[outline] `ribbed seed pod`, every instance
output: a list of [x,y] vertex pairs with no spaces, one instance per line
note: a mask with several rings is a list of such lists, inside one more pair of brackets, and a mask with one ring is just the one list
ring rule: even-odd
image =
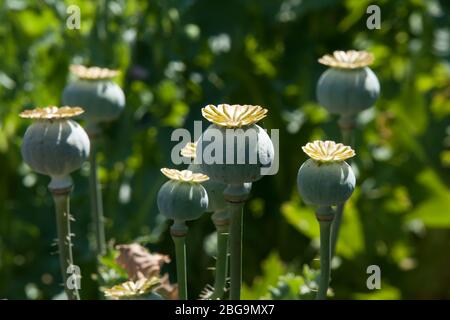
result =
[[89,157],[90,143],[88,136],[82,127],[74,121],[67,118],[83,113],[82,108],[68,108],[46,107],[48,108],[30,110],[21,113],[21,117],[34,119],[38,120],[28,127],[24,136],[21,150],[24,161],[36,172],[52,177],[52,187],[65,187],[59,184],[69,183],[68,177],[70,173],[80,168],[83,162]]
[[197,159],[201,158],[202,169],[211,179],[220,181],[226,184],[238,185],[244,183],[257,181],[262,177],[261,173],[261,169],[270,167],[274,158],[274,148],[271,140],[266,131],[255,123],[266,116],[267,110],[258,106],[240,105],[224,105],[215,106],[211,105],[203,108],[202,112],[204,117],[213,123],[204,132],[198,142],[197,151]]
[[180,171],[173,169],[164,169],[161,170],[170,180],[165,183],[159,190],[157,200],[157,204],[160,211],[166,218],[176,221],[188,221],[197,219],[208,209],[208,196],[206,190],[200,183],[208,180],[208,177],[203,174],[199,174],[186,170]]
[[298,189],[301,196],[305,203],[318,206],[332,206],[343,203],[350,197],[354,190],[356,181],[355,176],[352,169],[344,160],[354,155],[354,151],[349,147],[329,141],[316,141],[313,143],[308,143],[303,149],[311,158],[304,162],[298,171],[297,182]]
[[115,120],[123,110],[125,105],[125,98],[123,90],[111,79],[117,75],[118,71],[95,67],[88,68],[78,65],[72,65],[71,71],[78,79],[68,84],[64,89],[62,97],[63,104],[71,106],[80,106],[86,111],[82,116],[88,123],[93,124]]
[[317,84],[316,92],[318,101],[324,107],[331,113],[346,116],[354,115],[374,105],[379,96],[380,90],[380,85],[377,77],[368,66],[373,62],[373,56],[367,52],[361,51],[335,51],[333,56],[327,55],[318,60],[319,62],[330,67],[321,76]]

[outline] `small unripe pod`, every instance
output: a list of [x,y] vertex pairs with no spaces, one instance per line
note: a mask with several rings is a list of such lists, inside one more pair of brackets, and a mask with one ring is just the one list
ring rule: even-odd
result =
[[[259,180],[262,176],[262,169],[270,167],[274,159],[274,149],[272,141],[266,132],[259,126],[254,123],[265,117],[267,110],[258,106],[224,105],[214,106],[210,105],[202,110],[203,116],[213,123],[204,132],[198,142],[196,159],[196,163],[201,163],[205,173],[213,179],[224,183],[237,185],[248,182],[253,182]],[[210,151],[214,149],[214,156]]]
[[58,185],[57,181],[65,181],[69,183],[67,179],[70,173],[80,168],[83,162],[88,159],[90,148],[90,142],[88,136],[82,127],[76,122],[67,118],[83,113],[81,108],[60,108],[52,107],[50,108],[38,109],[22,112],[20,117],[37,119],[39,120],[26,129],[21,150],[24,161],[35,171],[52,177],[52,187],[56,188],[65,186]]
[[380,85],[377,77],[367,65],[371,64],[373,60],[373,56],[366,52],[348,51],[349,52],[335,51],[333,56],[328,55],[318,60],[322,63],[331,67],[322,74],[317,84],[316,92],[318,101],[324,107],[331,113],[346,116],[354,115],[374,105],[379,96],[380,90]]
[[341,162],[319,163],[309,158],[299,169],[297,179],[298,190],[302,198],[306,204],[321,206],[331,206],[340,204],[344,202],[350,197],[354,190],[356,181],[355,176],[350,166],[345,162]]
[[157,198],[157,204],[160,211],[166,218],[176,221],[188,221],[197,219],[208,209],[208,196],[206,190],[200,183],[208,180],[208,177],[202,174],[197,174],[187,170],[180,171],[172,169],[162,169],[161,171],[168,177],[171,179],[164,184],[159,190]]
[[356,182],[356,179],[352,169],[344,160],[354,155],[354,151],[350,148],[330,141],[323,142],[319,140],[313,143],[309,143],[302,149],[312,158],[303,163],[298,172],[297,179],[297,184],[299,193],[304,201],[308,204],[324,207],[337,205],[343,203],[350,197],[354,190]]
[[119,117],[125,106],[125,96],[121,88],[110,79],[117,74],[117,71],[106,69],[97,68],[97,67],[88,68],[81,66],[71,66],[71,72],[75,74],[79,79],[68,84],[64,89],[62,97],[63,104],[71,106],[81,106],[86,111],[82,116],[87,122],[95,124],[101,122],[105,122],[114,120]]

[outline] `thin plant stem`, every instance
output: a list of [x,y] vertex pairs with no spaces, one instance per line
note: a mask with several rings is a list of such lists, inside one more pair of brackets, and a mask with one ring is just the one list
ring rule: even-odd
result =
[[231,280],[230,285],[230,300],[240,300],[242,280],[242,248],[243,226],[243,210],[245,202],[248,198],[251,188],[251,183],[242,183],[244,184],[228,185],[224,192],[224,197],[228,204],[228,210],[231,220],[229,244],[230,254],[230,276]]
[[50,189],[55,205],[57,225],[58,240],[59,256],[60,264],[65,291],[69,300],[80,300],[77,285],[69,285],[69,279],[68,274],[74,265],[73,261],[71,237],[72,237],[70,229],[70,195],[71,187],[67,188],[61,189]]
[[98,179],[97,163],[96,156],[97,155],[95,143],[95,139],[91,137],[91,150],[89,158],[90,166],[90,178],[89,183],[90,187],[91,207],[92,216],[94,224],[95,235],[96,239],[96,251],[98,258],[106,253],[106,241],[104,224],[103,203],[102,199],[101,186]]
[[[344,213],[345,201],[344,203],[337,205],[335,218],[331,228],[331,258],[333,258],[335,253],[341,225],[342,221],[343,213]],[[352,146],[354,138],[354,128],[355,122],[354,118],[350,117],[341,117],[339,122],[341,130],[342,140],[342,144]]]
[[225,291],[225,286],[228,268],[228,244],[229,236],[228,225],[224,226],[216,226],[217,230],[217,255],[216,260],[215,275],[214,290],[210,298],[210,299],[214,300],[218,299],[222,299]]
[[172,238],[174,242],[175,246],[176,261],[177,271],[177,278],[179,293],[179,300],[187,300],[187,284],[186,261],[186,246],[185,235],[180,236],[172,234]]
[[230,290],[230,300],[239,300],[241,291],[242,279],[242,238],[243,230],[242,226],[243,222],[243,203],[233,203],[230,205],[231,223],[230,246],[230,275],[231,279]]
[[330,243],[330,236],[332,221],[330,220],[319,220],[320,228],[320,275],[319,288],[317,293],[316,300],[325,300],[327,295],[328,288],[330,280],[330,262],[331,258]]

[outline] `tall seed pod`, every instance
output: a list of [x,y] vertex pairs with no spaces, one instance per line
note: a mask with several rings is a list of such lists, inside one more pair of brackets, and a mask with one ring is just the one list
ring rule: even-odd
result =
[[331,250],[330,246],[331,226],[335,215],[335,211],[332,207],[343,203],[350,197],[354,190],[356,181],[352,168],[344,161],[356,155],[350,147],[331,141],[315,141],[301,148],[310,158],[302,164],[298,172],[297,181],[298,190],[302,198],[306,203],[317,207],[316,216],[320,226],[320,256],[321,270],[318,295],[317,293],[317,299],[326,299],[330,278],[330,270]]
[[70,226],[70,208],[69,203],[70,193],[73,187],[70,173],[80,168],[83,162],[87,160],[90,148],[90,142],[88,136],[82,127],[69,118],[82,114],[83,110],[77,107],[73,108],[67,107],[47,107],[21,112],[20,117],[36,120],[33,124],[28,127],[24,136],[21,150],[24,161],[36,172],[50,176],[51,180],[49,187],[55,203],[57,222],[60,263],[66,293],[69,299],[79,299],[79,294],[76,286],[69,286],[68,281],[68,270],[74,270]]
[[[368,66],[373,63],[374,59],[373,55],[365,51],[351,51],[334,51],[332,55],[325,55],[319,59],[319,63],[330,67],[321,76],[318,82],[316,91],[318,101],[322,105],[332,114],[340,115],[339,124],[342,135],[342,142],[347,145],[353,145],[353,134],[356,123],[355,118],[358,113],[374,105],[380,94],[380,84],[378,78]],[[341,203],[336,209],[336,216],[332,228],[332,257],[334,254],[335,248],[337,240],[345,203]]]
[[195,163],[200,163],[203,171],[212,179],[227,184],[227,188],[224,191],[225,200],[227,201],[231,218],[231,237],[230,241],[231,263],[231,278],[230,299],[240,299],[240,292],[242,280],[242,218],[243,206],[250,193],[251,183],[262,178],[262,170],[271,166],[274,159],[274,147],[269,135],[259,126],[255,124],[266,116],[268,110],[259,106],[245,105],[234,105],[222,104],[217,106],[209,105],[202,109],[202,116],[212,123],[203,133],[198,142]]
[[203,174],[197,173],[187,170],[180,171],[173,169],[162,168],[161,172],[170,179],[160,188],[157,198],[157,203],[160,213],[164,215],[167,219],[173,220],[174,222],[170,229],[172,238],[175,244],[177,271],[177,275],[180,299],[187,300],[186,250],[186,244],[185,239],[188,229],[186,225],[186,221],[196,220],[208,209],[208,196],[206,190],[200,183],[207,181],[209,177]]
[[81,65],[70,65],[70,72],[78,79],[67,84],[63,91],[62,98],[63,104],[71,106],[81,106],[86,112],[81,116],[86,122],[87,131],[91,139],[92,145],[90,159],[90,183],[91,205],[92,216],[94,223],[96,238],[97,255],[103,255],[106,251],[106,243],[104,225],[103,203],[100,184],[98,180],[96,154],[96,138],[100,134],[99,123],[111,121],[117,119],[123,110],[125,105],[125,97],[122,90],[112,79],[118,75],[118,71],[104,68],[94,67],[89,68]]

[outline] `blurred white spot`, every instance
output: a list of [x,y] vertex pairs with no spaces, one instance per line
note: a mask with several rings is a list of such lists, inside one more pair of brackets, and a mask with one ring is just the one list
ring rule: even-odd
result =
[[357,117],[357,122],[362,125],[368,124],[369,123],[373,121],[375,117],[375,108],[369,108],[359,113]]
[[297,13],[293,10],[295,10],[295,7],[299,6],[302,2],[302,0],[287,0],[282,3],[280,7],[280,10],[277,15],[277,19],[281,22],[287,22],[295,20],[297,17]]
[[437,54],[442,55],[448,55],[450,52],[450,35],[449,30],[441,28],[434,31],[434,38],[433,47]]
[[177,9],[176,8],[172,8],[168,10],[168,14],[169,18],[173,21],[178,21],[179,19],[179,13]]
[[409,23],[412,34],[413,33],[417,35],[421,34],[423,30],[423,24],[422,17],[419,13],[415,12],[409,16]]
[[173,61],[169,62],[166,68],[164,73],[166,77],[172,79],[176,77],[178,73],[185,71],[186,67],[184,63],[180,61]]
[[184,29],[187,36],[190,38],[194,40],[199,38],[200,34],[200,29],[197,25],[193,24],[187,24]]
[[127,183],[125,183],[121,185],[119,191],[119,202],[123,204],[125,204],[129,202],[131,198],[131,190],[132,192],[130,185]]
[[306,285],[301,285],[300,288],[300,293],[302,294],[306,294],[310,292],[312,290]]
[[29,188],[35,185],[37,180],[37,176],[35,174],[31,173],[28,173],[23,179],[23,184],[24,186]]
[[190,80],[195,83],[200,84],[203,80],[203,76],[199,73],[198,73],[195,72],[190,74]]
[[406,223],[406,228],[410,231],[417,235],[422,237],[425,236],[426,230],[425,226],[422,220],[418,219],[414,219],[409,221]]
[[229,35],[224,33],[223,33],[216,36],[213,36],[208,39],[208,43],[213,53],[218,54],[228,52],[231,48],[231,39]]
[[39,297],[40,292],[36,284],[32,283],[28,283],[25,287],[25,292],[28,299],[35,300]]
[[9,77],[6,73],[0,71],[0,85],[7,89],[13,89],[16,85],[15,81]]
[[303,112],[299,110],[296,110],[292,111],[284,111],[282,114],[282,118],[287,122],[287,126],[286,128],[289,133],[294,134],[298,132],[305,121],[305,116]]
[[134,42],[137,33],[135,29],[127,29],[123,34],[123,39],[128,43]]
[[372,154],[374,158],[375,159],[379,161],[385,161],[389,160],[392,156],[392,151],[390,148],[386,147],[377,147],[372,150]]
[[443,11],[441,6],[439,2],[435,0],[428,0],[430,1],[426,1],[426,7],[429,14],[434,17],[439,17],[443,15]]

